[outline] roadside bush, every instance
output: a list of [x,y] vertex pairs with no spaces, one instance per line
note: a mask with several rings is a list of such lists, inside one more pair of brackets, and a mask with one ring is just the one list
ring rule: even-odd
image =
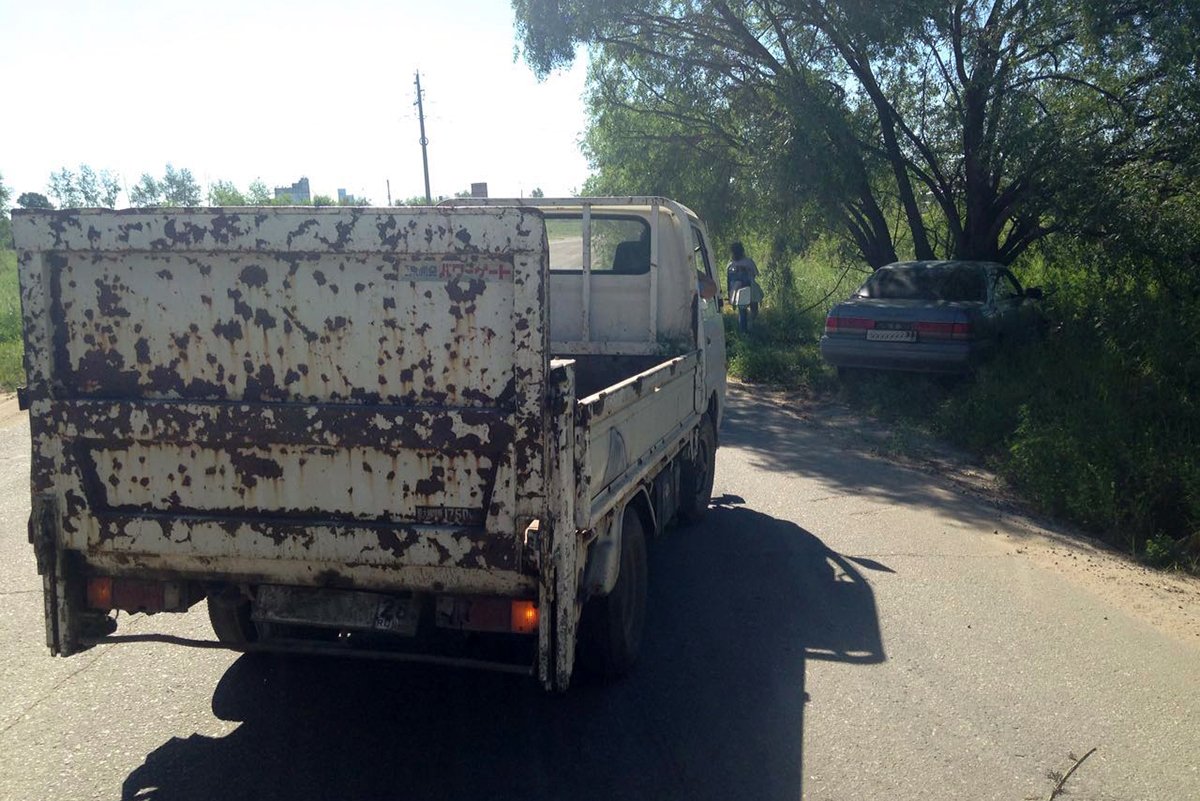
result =
[[[947,399],[933,417],[934,427],[951,439],[987,456],[1016,487],[1045,510],[1075,521],[1117,545],[1159,563],[1171,552],[1177,562],[1198,556],[1185,545],[1200,528],[1200,416],[1196,403],[1200,370],[1195,343],[1200,341],[1200,309],[1153,292],[1119,292],[1077,272],[1065,280],[1092,284],[1093,293],[1073,292],[1052,307],[1058,327],[1046,341],[1000,360],[981,371],[977,381]],[[1163,548],[1164,537],[1181,545],[1177,550]]]
[[744,381],[815,390],[828,389],[832,384],[832,373],[820,359],[818,344],[823,325],[823,312],[818,320],[815,312],[803,313],[793,309],[767,307],[762,308],[749,333],[743,334],[738,330],[736,313],[725,313],[725,323],[729,374]]
[[22,328],[18,279],[16,265],[16,255],[14,251],[0,249],[0,390],[11,391],[24,382]]
[[1155,341],[1174,337],[1162,327],[1187,334],[1187,325],[1161,308],[1154,312],[1143,297],[1139,309],[1128,309],[1120,319],[1118,330],[1137,318],[1145,324],[1134,342],[1101,323],[1098,308],[1081,319],[1068,320],[1059,336],[1041,350],[1033,371],[1010,379],[1025,386],[1029,397],[1018,406],[1019,419],[1011,437],[1003,471],[1045,509],[1074,519],[1136,553],[1158,534],[1183,539],[1200,526],[1200,485],[1197,481],[1196,455],[1200,448],[1200,423],[1185,363],[1177,342]]

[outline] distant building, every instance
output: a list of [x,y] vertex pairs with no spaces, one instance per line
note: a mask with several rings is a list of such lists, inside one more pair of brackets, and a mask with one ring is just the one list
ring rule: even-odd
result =
[[295,204],[304,204],[311,203],[312,199],[310,189],[309,181],[306,177],[302,177],[299,181],[290,186],[280,187],[275,187],[274,192],[275,200],[285,200]]
[[353,205],[358,199],[353,195],[348,194],[344,188],[338,188],[337,193],[338,205]]

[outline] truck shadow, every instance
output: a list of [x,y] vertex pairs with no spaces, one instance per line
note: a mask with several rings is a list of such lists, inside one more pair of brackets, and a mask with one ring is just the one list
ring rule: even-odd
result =
[[585,683],[563,696],[545,696],[534,681],[518,677],[387,663],[245,656],[233,664],[214,690],[213,709],[218,718],[243,722],[227,737],[172,739],[151,753],[123,784],[124,799],[614,799],[795,799],[801,797],[806,663],[810,658],[873,664],[885,659],[872,591],[854,565],[797,525],[729,503],[713,508],[704,525],[674,530],[651,546],[651,609],[640,663],[628,679],[606,687]]

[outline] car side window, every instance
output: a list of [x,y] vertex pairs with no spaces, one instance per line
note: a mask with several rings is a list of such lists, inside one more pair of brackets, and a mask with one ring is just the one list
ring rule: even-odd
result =
[[1023,297],[1023,292],[1014,276],[1008,270],[1004,270],[997,273],[995,278],[994,295],[997,301],[1009,301],[1019,299]]

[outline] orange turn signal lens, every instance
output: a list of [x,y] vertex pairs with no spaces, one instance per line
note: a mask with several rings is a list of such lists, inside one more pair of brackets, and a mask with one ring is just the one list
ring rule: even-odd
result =
[[107,611],[114,608],[113,599],[113,580],[109,577],[92,577],[87,580],[87,603],[90,608]]
[[533,633],[537,631],[538,625],[538,609],[535,603],[531,601],[511,601],[511,630],[516,633]]

